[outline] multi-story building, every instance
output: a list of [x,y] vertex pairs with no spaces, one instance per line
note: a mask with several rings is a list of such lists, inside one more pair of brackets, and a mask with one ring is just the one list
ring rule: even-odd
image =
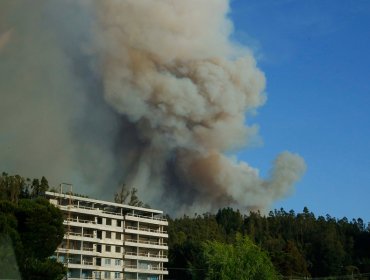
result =
[[168,249],[167,242],[168,236],[166,229],[168,222],[163,216],[163,212],[159,210],[149,209],[82,197],[64,193],[45,192],[50,202],[63,211],[65,231],[64,239],[56,251],[56,258],[65,264],[68,270],[68,279],[129,279],[161,280],[168,272],[164,267],[164,263],[168,262],[167,253]]

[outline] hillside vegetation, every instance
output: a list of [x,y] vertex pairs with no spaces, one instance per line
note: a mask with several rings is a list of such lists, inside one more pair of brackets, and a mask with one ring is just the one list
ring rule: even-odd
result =
[[44,177],[40,180],[36,179],[32,180],[25,179],[18,175],[10,176],[3,172],[0,178],[0,279],[47,280],[45,279],[56,280],[62,279],[66,275],[66,270],[62,264],[57,262],[51,257],[62,240],[64,232],[63,225],[63,217],[61,211],[52,205],[45,199],[41,197],[42,193],[48,189],[48,182]]
[[[231,246],[238,246],[240,237],[246,237],[259,247],[262,253],[266,253],[280,277],[321,277],[347,275],[351,277],[370,272],[370,227],[365,225],[362,219],[354,219],[350,221],[346,218],[337,219],[328,215],[324,217],[317,217],[305,207],[302,213],[297,214],[292,211],[287,212],[283,209],[272,211],[267,216],[263,216],[259,213],[251,213],[243,215],[239,211],[229,208],[219,209],[215,215],[209,213],[192,217],[186,216],[175,219],[170,219],[169,226],[169,279],[201,279],[194,276],[204,271],[203,279],[216,279],[211,277],[205,277],[210,270],[209,263],[214,261],[208,258],[206,265],[204,261],[205,249],[210,242],[217,244],[224,244],[224,252]],[[272,275],[267,278],[236,278],[239,279],[274,279]],[[230,279],[219,276],[219,279]],[[366,278],[352,278],[356,279],[368,279]],[[256,265],[251,262],[251,266]]]
[[[168,215],[169,250],[168,279],[185,280],[227,280],[302,279],[308,279],[312,277],[335,277],[327,279],[366,279],[370,274],[370,225],[365,225],[362,219],[335,218],[328,215],[317,217],[305,207],[301,213],[287,212],[283,209],[272,211],[266,216],[256,213],[243,214],[231,208],[220,209],[216,214],[209,213],[172,219]],[[49,188],[46,178],[30,180],[17,175],[11,176],[3,172],[0,178],[0,278],[25,279],[62,279],[66,272],[62,264],[58,263],[51,257],[63,238],[63,217],[61,211],[42,198],[42,194]],[[115,200],[124,203],[145,206],[136,195],[136,191],[122,187],[121,193],[116,193]]]

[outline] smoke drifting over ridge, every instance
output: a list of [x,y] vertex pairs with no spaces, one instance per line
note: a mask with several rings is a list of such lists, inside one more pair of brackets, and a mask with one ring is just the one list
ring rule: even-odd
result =
[[190,208],[194,211],[205,211],[228,205],[246,209],[267,209],[274,200],[284,196],[305,170],[304,160],[298,156],[287,152],[277,156],[269,179],[260,178],[257,170],[246,163],[231,159],[224,154],[245,147],[257,132],[256,126],[246,126],[246,114],[264,104],[265,79],[249,50],[230,42],[232,24],[227,17],[229,6],[227,0],[211,0],[207,1],[137,0],[113,1],[35,1],[26,8],[23,1],[0,1],[0,92],[3,100],[0,112],[0,129],[8,132],[0,137],[0,168],[31,174],[43,174],[56,180],[75,179],[80,184],[93,186],[94,190],[85,191],[99,195],[108,184],[114,191],[118,181],[137,187],[144,200],[154,205],[181,212]]

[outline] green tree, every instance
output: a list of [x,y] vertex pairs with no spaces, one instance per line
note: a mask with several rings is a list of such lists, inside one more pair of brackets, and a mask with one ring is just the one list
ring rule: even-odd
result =
[[298,276],[305,277],[309,276],[309,274],[306,261],[304,257],[296,245],[292,240],[288,240],[281,253],[282,258],[281,260],[279,272],[280,271],[283,275],[288,276]]
[[229,207],[227,208],[219,209],[216,215],[216,220],[218,224],[222,227],[227,235],[231,235],[235,236],[235,233],[240,231],[242,227],[243,223],[243,218],[239,211],[240,210],[235,211],[231,208]]
[[25,262],[24,266],[24,270],[27,273],[23,273],[23,279],[36,280],[43,280],[47,279],[54,280],[58,280],[65,279],[66,270],[62,263],[57,262],[55,259],[46,258],[41,260],[37,259],[29,259]]
[[[14,195],[9,192],[0,198],[0,278],[9,279],[7,278],[20,279],[17,264],[23,280],[28,280],[47,279],[58,280],[63,278],[66,274],[66,270],[63,265],[50,258],[54,253],[57,247],[61,242],[64,234],[63,219],[61,211],[52,205],[45,198],[23,199],[18,199],[23,197],[22,192],[17,192],[17,200],[13,199]],[[21,176],[10,176],[2,174],[2,187],[10,188],[19,185]],[[44,186],[40,190],[45,189],[46,179],[40,185]]]
[[0,178],[0,199],[7,200],[9,201],[17,204],[25,184],[25,179],[18,175],[10,176],[7,173],[3,172]]
[[0,279],[20,279],[18,266],[17,265],[21,260],[23,254],[23,250],[18,231],[17,230],[17,220],[14,214],[16,209],[16,205],[8,201],[0,200]]
[[44,194],[49,188],[49,185],[47,180],[44,176],[41,178],[41,182],[39,179],[35,179],[32,181],[31,188],[32,189],[31,196],[33,197],[37,197]]
[[169,278],[179,280],[192,279],[191,271],[193,270],[199,259],[202,253],[202,243],[208,240],[213,240],[224,241],[225,237],[221,229],[218,225],[214,215],[208,213],[201,215],[195,215],[194,217],[184,216],[182,218],[174,219],[168,218],[169,224],[168,230],[169,238],[169,259],[168,268],[170,272]]
[[128,188],[126,184],[123,184],[120,190],[115,193],[114,197],[114,201],[117,203],[131,205],[129,206],[143,207],[150,208],[150,206],[139,199],[138,195],[137,194],[138,190],[135,188]]
[[21,279],[20,277],[20,273],[17,264],[17,262],[13,247],[12,245],[12,241],[7,234],[0,234],[0,279]]
[[61,243],[64,234],[63,219],[61,211],[52,205],[45,199],[41,198],[38,198],[34,200],[25,199],[20,201],[18,208],[15,214],[18,222],[18,230],[23,246],[23,248],[26,258],[34,258],[40,260],[52,255],[57,247]]
[[119,191],[116,192],[114,196],[114,202],[117,203],[124,204],[126,203],[128,198],[130,194],[130,190],[127,188],[126,184],[122,184],[122,185]]
[[201,263],[205,270],[206,271],[194,271],[194,275],[195,279],[217,280],[233,280],[237,279],[242,280],[254,280],[279,279],[279,277],[267,254],[264,252],[247,237],[242,237],[241,235],[237,235],[236,240],[234,244],[227,244],[215,241],[208,241],[204,243]]

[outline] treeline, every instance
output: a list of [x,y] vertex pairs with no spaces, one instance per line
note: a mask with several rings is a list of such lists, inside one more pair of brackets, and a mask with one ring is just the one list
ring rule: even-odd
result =
[[[199,260],[204,259],[204,244],[210,241],[226,245],[235,244],[240,236],[245,236],[260,248],[262,252],[266,252],[279,275],[290,278],[323,277],[343,275],[349,275],[355,279],[365,279],[358,275],[370,272],[370,227],[365,225],[362,219],[350,220],[346,218],[337,219],[327,215],[317,217],[305,207],[302,213],[297,214],[292,211],[287,212],[283,209],[273,211],[266,216],[256,213],[245,215],[230,208],[221,209],[215,214],[205,214],[192,217],[186,216],[176,219],[169,219],[169,261],[168,268],[170,272],[168,279],[196,279],[194,271],[206,271],[210,268]],[[217,279],[229,279],[221,277]]]
[[61,211],[49,203],[42,195],[49,187],[48,183],[45,177],[38,179],[30,180],[17,175],[11,176],[3,172],[0,178],[0,279],[25,279],[40,280],[49,279],[58,280],[63,278],[66,274],[66,270],[62,264],[51,258],[57,247],[62,241],[64,232],[63,223],[63,217]]
[[43,176],[40,180],[36,178],[32,180],[29,178],[25,178],[19,175],[8,175],[7,173],[3,172],[0,177],[0,200],[5,200],[17,204],[20,199],[24,198],[28,199],[38,197],[42,194],[49,189],[48,180]]
[[[170,273],[167,279],[186,280],[227,280],[244,279],[257,280],[286,278],[297,279],[346,275],[350,275],[351,279],[367,279],[359,275],[370,274],[370,225],[365,225],[362,219],[347,220],[347,218],[337,219],[328,215],[317,217],[305,207],[302,213],[287,212],[283,209],[273,211],[266,216],[256,213],[243,214],[230,208],[223,208],[215,214],[208,213],[192,217],[186,216],[175,219],[169,218],[169,262],[167,266]],[[3,172],[0,178],[0,278],[9,279],[61,279],[67,274],[63,265],[50,258],[62,240],[64,232],[63,225],[63,217],[61,211],[44,199],[43,194],[49,187],[46,177],[30,180],[17,175],[11,176]],[[115,199],[122,203],[135,202],[145,205],[137,198],[135,189],[130,191],[122,187],[121,192],[117,193]]]

